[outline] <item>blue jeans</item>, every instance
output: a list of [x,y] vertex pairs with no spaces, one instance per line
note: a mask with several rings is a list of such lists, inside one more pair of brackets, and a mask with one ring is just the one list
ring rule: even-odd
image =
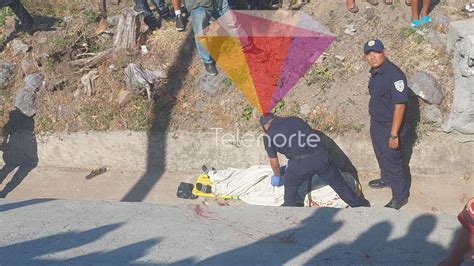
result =
[[[148,0],[136,0],[135,2],[137,10],[143,13],[141,14],[146,18],[153,15],[152,14],[152,13],[148,3]],[[162,8],[165,4],[164,0],[151,0],[151,1],[155,6],[158,10],[161,6]]]
[[0,0],[0,8],[1,8],[5,6],[9,6],[13,11],[20,21],[23,26],[28,27],[32,26],[33,24],[33,19],[28,12],[24,7],[19,0]]
[[[201,7],[196,8],[190,11],[190,13],[192,20],[193,31],[195,35],[202,34],[204,30],[209,24],[211,17],[217,19],[222,16],[225,12],[229,11],[229,6],[227,0],[222,0],[221,5],[214,9],[208,9]],[[201,58],[204,63],[212,63],[213,61],[211,57],[204,47],[200,44],[196,37],[195,38],[196,47]]]

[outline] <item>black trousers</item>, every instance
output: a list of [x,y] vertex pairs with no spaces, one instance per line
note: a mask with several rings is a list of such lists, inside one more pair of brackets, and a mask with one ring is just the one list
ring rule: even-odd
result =
[[402,160],[402,151],[401,147],[406,135],[408,125],[405,124],[400,131],[399,138],[400,148],[395,150],[390,148],[388,144],[391,128],[391,123],[384,123],[373,121],[371,121],[370,133],[374,151],[380,168],[381,176],[382,180],[391,186],[393,199],[398,202],[405,200],[408,196],[408,182],[404,166]]
[[23,26],[28,27],[30,27],[33,23],[33,19],[31,16],[19,0],[0,0],[0,7],[3,7],[8,6],[11,8],[18,18]]
[[283,177],[284,191],[284,202],[283,206],[296,206],[297,194],[298,188],[306,181],[312,178],[316,174],[334,190],[340,197],[345,202],[352,207],[364,206],[366,204],[366,200],[355,193],[344,180],[343,176],[330,160],[326,150],[321,150],[309,158],[299,159],[298,160],[290,159],[288,163],[288,168]]

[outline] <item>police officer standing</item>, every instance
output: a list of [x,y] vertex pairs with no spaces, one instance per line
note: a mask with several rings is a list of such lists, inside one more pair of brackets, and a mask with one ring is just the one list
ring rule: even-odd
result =
[[[334,165],[329,158],[327,150],[321,145],[319,136],[315,132],[308,124],[301,119],[296,117],[278,117],[271,113],[268,113],[260,118],[260,124],[263,128],[265,132],[263,140],[266,151],[270,159],[270,164],[274,174],[272,177],[272,185],[277,186],[284,185],[284,202],[283,206],[297,206],[297,191],[300,185],[306,181],[311,179],[314,174],[318,174],[322,180],[337,192],[341,199],[352,207],[370,206],[370,203],[364,198],[356,194],[345,182],[341,173]],[[289,159],[287,168],[283,177],[281,177],[279,160],[276,153],[281,153]]]
[[370,95],[369,110],[371,121],[370,133],[373,146],[377,161],[381,170],[381,178],[369,182],[369,187],[374,188],[392,187],[392,199],[384,206],[390,208],[399,209],[407,203],[409,194],[406,174],[402,162],[402,156],[400,146],[404,140],[408,127],[405,117],[406,106],[408,101],[408,89],[405,75],[400,69],[385,57],[385,51],[383,43],[380,40],[377,39],[368,41],[363,48],[368,63],[371,67],[370,71],[371,75],[368,86]]

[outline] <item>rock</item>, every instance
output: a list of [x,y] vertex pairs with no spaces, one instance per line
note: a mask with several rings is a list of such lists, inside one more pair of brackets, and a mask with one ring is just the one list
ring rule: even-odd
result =
[[81,78],[81,82],[83,85],[83,91],[86,96],[92,96],[95,90],[95,80],[99,77],[98,72],[96,69],[91,71],[82,77]]
[[26,76],[24,80],[25,82],[24,87],[17,91],[15,99],[15,106],[23,113],[27,116],[31,117],[36,114],[35,104],[36,98],[36,93],[43,83],[44,75],[41,73],[36,73]]
[[120,16],[118,15],[114,16],[111,16],[107,17],[107,21],[110,27],[114,27],[118,25],[120,18]]
[[17,55],[21,53],[25,53],[29,51],[31,47],[28,45],[24,43],[20,40],[18,39],[14,39],[11,43],[14,55]]
[[27,89],[37,92],[43,84],[44,80],[44,75],[41,73],[36,73],[28,75],[27,75],[24,80],[25,82],[25,87],[23,88]]
[[474,67],[474,18],[461,20],[450,22],[448,30],[448,43],[447,41],[448,52],[452,52],[452,61],[454,76],[452,77],[454,81],[454,87],[452,107],[445,124],[442,125],[443,130],[449,132],[453,130],[466,134],[474,134],[474,105],[473,101],[474,89],[474,76],[471,75],[474,71],[470,70]]
[[468,78],[469,77],[474,77],[474,67],[466,67],[461,70],[461,76],[464,77]]
[[130,92],[126,90],[121,90],[118,95],[117,98],[117,102],[121,108],[122,107],[125,106],[133,100],[133,94]]
[[300,107],[300,113],[304,116],[310,115],[309,114],[311,111],[311,106],[309,104],[305,103],[306,104],[302,104]]
[[50,81],[47,84],[46,88],[47,90],[52,92],[57,91],[62,91],[67,85],[67,81],[63,79],[54,79]]
[[425,117],[428,121],[435,122],[439,124],[442,122],[442,113],[438,106],[438,105],[425,104],[424,113]]
[[30,59],[23,59],[21,62],[21,68],[24,74],[27,75],[34,73],[38,71],[38,66],[37,62],[34,61]]
[[206,73],[201,74],[197,82],[198,88],[204,92],[212,96],[215,96],[223,86],[224,81],[226,78],[220,71],[217,76],[213,76]]
[[434,104],[440,104],[443,99],[443,95],[440,88],[435,79],[432,75],[423,71],[418,71],[413,75],[409,81],[409,86],[417,96],[418,96],[429,103]]
[[154,86],[154,82],[167,77],[166,71],[162,70],[149,71],[145,70],[139,65],[132,63],[130,63],[127,67],[124,72],[125,76],[125,82],[128,90],[135,94],[142,94],[146,93],[150,102],[152,99],[152,95]]
[[355,34],[357,30],[356,31],[355,25],[351,24],[349,24],[349,26],[348,24],[344,30],[344,33],[353,36],[351,35],[355,35]]
[[15,101],[15,106],[24,114],[29,117],[33,117],[36,113],[35,105],[36,97],[36,93],[26,89],[22,88],[22,89],[18,90],[16,94]]
[[449,24],[450,20],[446,16],[440,15],[438,15],[433,17],[433,23],[432,21],[433,27],[433,29],[438,32],[445,34],[447,33],[447,31]]
[[447,35],[446,34],[435,31],[430,31],[426,34],[425,35],[425,39],[432,44],[440,48],[443,48],[443,50],[446,46],[447,39]]
[[1,89],[5,88],[8,83],[13,77],[15,73],[16,68],[14,64],[10,62],[6,61],[0,61],[0,89]]
[[344,61],[345,59],[345,57],[341,55],[335,55],[335,57],[337,60]]
[[327,53],[322,53],[324,54],[321,54],[319,58],[315,61],[315,64],[319,64],[324,62],[327,56]]

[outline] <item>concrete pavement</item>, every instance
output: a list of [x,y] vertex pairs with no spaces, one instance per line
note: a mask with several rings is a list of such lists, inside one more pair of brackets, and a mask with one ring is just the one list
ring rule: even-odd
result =
[[0,265],[43,264],[190,264],[216,265],[231,264],[251,265],[258,264],[273,265],[286,264],[335,265],[358,264],[406,265],[419,264],[434,265],[445,256],[459,224],[454,215],[440,213],[426,214],[410,211],[398,211],[382,208],[335,209],[325,208],[279,208],[248,206],[207,206],[200,204],[169,206],[144,203],[71,201],[40,199],[17,201],[0,199]]

